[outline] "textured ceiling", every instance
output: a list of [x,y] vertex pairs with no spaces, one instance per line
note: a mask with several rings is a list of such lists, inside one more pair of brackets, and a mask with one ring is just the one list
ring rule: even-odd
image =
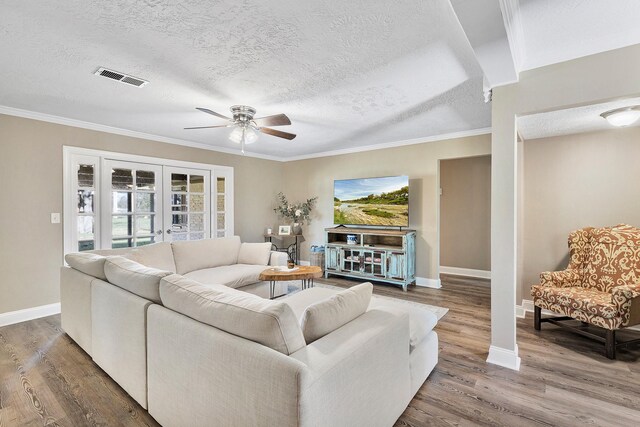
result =
[[[629,98],[631,99],[618,100],[610,102],[536,114],[520,117],[518,120],[518,131],[522,138],[526,140],[595,131],[613,129],[617,129],[600,116],[601,113],[618,108],[631,106],[640,105],[640,98]],[[640,121],[633,125],[640,126]]]
[[[197,111],[194,107],[206,107],[226,115],[231,104],[248,104],[258,109],[257,117],[285,112],[294,124],[280,129],[299,134],[292,143],[265,135],[247,149],[257,154],[292,157],[490,127],[490,106],[483,103],[482,74],[448,0],[369,1],[320,0],[315,2],[242,0],[230,1],[183,0],[179,2],[70,0],[55,2],[27,0],[0,0],[0,58],[0,105],[230,149],[239,148],[227,139],[229,129],[184,131],[183,127],[219,124],[220,120]],[[100,65],[151,81],[144,89],[127,86],[92,74]]]
[[522,69],[526,70],[640,43],[640,0],[519,0],[519,16],[515,21],[521,25],[524,40],[522,48]]

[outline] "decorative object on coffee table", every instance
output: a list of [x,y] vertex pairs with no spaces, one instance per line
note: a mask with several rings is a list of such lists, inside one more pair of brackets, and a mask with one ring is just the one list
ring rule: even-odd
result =
[[270,287],[269,295],[271,300],[274,298],[275,284],[278,281],[285,281],[302,280],[302,289],[313,287],[315,278],[320,278],[322,275],[322,271],[320,267],[314,266],[294,266],[293,269],[278,267],[270,268],[263,271],[259,276],[259,280],[265,281],[269,281]]

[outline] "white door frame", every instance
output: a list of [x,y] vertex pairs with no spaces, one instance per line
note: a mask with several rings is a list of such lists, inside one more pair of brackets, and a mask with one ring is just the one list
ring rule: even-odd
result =
[[[226,235],[234,235],[234,168],[229,166],[216,165],[146,156],[69,146],[63,146],[63,218],[64,254],[71,252],[77,252],[74,237],[77,226],[74,222],[76,217],[75,212],[77,207],[73,196],[76,192],[77,176],[74,181],[74,166],[79,162],[90,162],[95,164],[94,176],[96,181],[94,185],[97,192],[101,192],[102,186],[102,169],[101,164],[103,159],[114,160],[191,169],[197,169],[209,171],[212,180],[219,176],[227,178],[227,187],[225,216],[226,226]],[[97,214],[96,221],[102,221],[101,215],[102,207],[99,203],[101,195],[97,194],[95,209]],[[99,237],[99,228],[96,224],[96,249],[101,248],[106,243]],[[211,222],[216,218],[215,206],[211,205]],[[215,197],[211,194],[211,203],[215,203]],[[214,228],[212,222],[211,227],[212,237]]]

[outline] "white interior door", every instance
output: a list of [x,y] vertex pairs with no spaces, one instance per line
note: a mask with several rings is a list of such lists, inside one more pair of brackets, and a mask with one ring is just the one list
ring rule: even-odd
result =
[[207,170],[181,168],[164,166],[164,195],[166,202],[164,206],[164,241],[197,240],[211,237],[210,182],[211,171]]
[[162,166],[104,159],[102,170],[102,216],[101,235],[103,248],[117,248],[142,246],[163,240],[162,227],[163,222],[162,195]]

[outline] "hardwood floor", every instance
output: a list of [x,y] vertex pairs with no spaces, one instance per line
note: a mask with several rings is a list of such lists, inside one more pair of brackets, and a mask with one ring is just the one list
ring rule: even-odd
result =
[[[443,276],[443,289],[411,288],[405,294],[398,288],[381,285],[375,287],[375,293],[450,308],[436,328],[440,338],[440,361],[395,426],[458,426],[492,425],[518,426],[575,426],[579,425],[628,426],[640,425],[640,346],[619,350],[617,361],[605,359],[603,345],[545,323],[540,333],[533,329],[532,315],[518,321],[518,341],[522,363],[520,372],[516,372],[486,363],[490,337],[490,290],[488,281]],[[113,381],[60,329],[59,315],[0,328],[0,426],[77,426],[92,425],[115,426],[153,426],[158,424]],[[330,283],[339,286],[351,286],[356,282],[331,278]]]

